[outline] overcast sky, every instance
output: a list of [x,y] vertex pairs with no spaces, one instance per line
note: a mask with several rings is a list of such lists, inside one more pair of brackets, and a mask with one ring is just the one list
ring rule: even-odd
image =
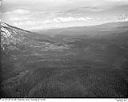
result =
[[125,18],[125,20],[127,20],[128,10],[128,0],[3,0],[2,3],[2,5],[0,9],[2,17],[2,21],[21,28],[29,30],[36,30],[45,29],[62,27],[81,26],[87,26],[100,24],[108,22],[116,22]]

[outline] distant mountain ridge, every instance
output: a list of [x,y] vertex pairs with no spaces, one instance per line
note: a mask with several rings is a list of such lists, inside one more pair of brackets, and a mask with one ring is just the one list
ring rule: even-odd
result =
[[96,33],[100,34],[101,33],[106,33],[110,32],[110,34],[113,32],[117,32],[117,33],[121,32],[125,32],[128,31],[128,22],[110,22],[112,23],[107,23],[99,25],[92,26],[88,26],[74,27],[63,28],[53,29],[38,31],[36,31],[40,34],[45,34],[43,35],[48,34],[50,34],[48,35],[52,37],[57,36],[66,35],[70,36],[89,35],[96,35]]

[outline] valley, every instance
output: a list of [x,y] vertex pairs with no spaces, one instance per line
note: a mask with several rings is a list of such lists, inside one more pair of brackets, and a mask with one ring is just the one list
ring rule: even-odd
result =
[[[90,28],[67,28],[62,29],[50,30],[46,32],[34,33],[19,29],[6,24],[2,25],[3,29],[3,35],[7,35],[6,29],[10,35],[1,37],[1,66],[2,64],[1,74],[2,80],[1,85],[2,93],[2,97],[44,97],[42,98],[51,97],[128,97],[128,28],[128,22],[125,23],[119,23],[115,26],[117,24],[106,24],[102,26],[98,26]],[[50,37],[54,32],[54,36]],[[61,33],[55,33],[59,31]]]

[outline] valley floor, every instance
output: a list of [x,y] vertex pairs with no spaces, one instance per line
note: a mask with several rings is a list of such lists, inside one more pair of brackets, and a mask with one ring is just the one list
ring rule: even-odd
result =
[[93,38],[83,39],[81,38],[68,40],[68,37],[62,44],[58,45],[57,44],[45,43],[45,48],[42,44],[44,43],[39,43],[36,45],[32,45],[29,49],[28,47],[20,49],[16,49],[11,47],[6,50],[7,51],[2,53],[2,81],[1,85],[2,93],[2,97],[127,97],[128,95],[128,38],[127,34],[115,37],[110,36],[102,38]]

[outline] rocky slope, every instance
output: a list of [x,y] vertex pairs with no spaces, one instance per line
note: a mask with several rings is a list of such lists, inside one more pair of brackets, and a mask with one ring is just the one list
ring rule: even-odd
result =
[[22,45],[26,43],[27,41],[28,40],[29,42],[28,38],[24,36],[26,36],[26,31],[13,27],[5,23],[1,23],[1,47],[4,51],[6,48],[12,47],[16,46],[15,47],[18,45]]
[[48,50],[52,49],[50,50],[55,49],[65,49],[66,47],[66,45],[61,45],[61,46],[56,43],[54,43],[47,39],[40,41],[39,40],[40,35],[39,37],[38,34],[37,34],[27,31],[14,27],[2,22],[1,25],[1,47],[4,51],[6,48],[13,49],[18,49],[20,47],[30,47],[37,48],[41,47],[39,48],[44,48],[44,50],[47,50],[50,49]]

